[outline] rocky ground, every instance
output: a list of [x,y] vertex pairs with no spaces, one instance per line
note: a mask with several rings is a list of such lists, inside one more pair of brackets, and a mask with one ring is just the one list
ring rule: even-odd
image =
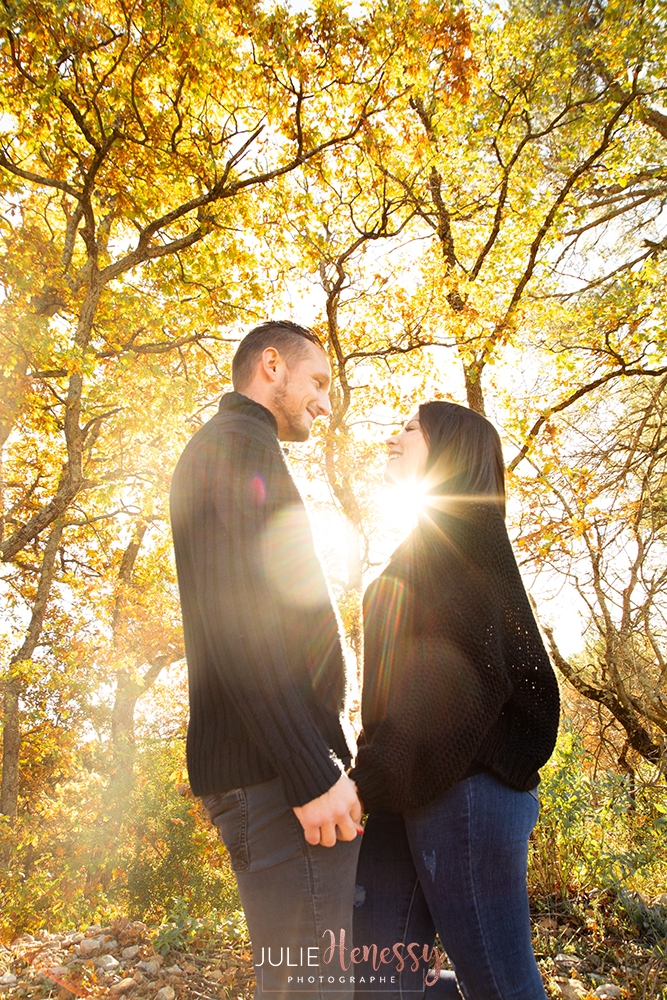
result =
[[[170,945],[163,932],[123,918],[106,927],[91,925],[86,930],[51,934],[44,930],[16,937],[10,944],[0,945],[0,997],[71,1000],[75,997],[107,997],[111,1000],[251,1000],[254,985],[251,954],[244,938],[233,941],[209,935],[194,936],[184,951]],[[667,920],[667,895],[652,907],[640,899],[620,911],[618,906],[591,905],[586,899],[566,902],[549,912],[535,914],[536,952],[549,997],[558,1000],[667,1000],[667,938],[663,938],[662,914]]]
[[108,997],[112,1000],[212,1000],[238,998],[244,1000],[252,996],[254,982],[251,957],[244,943],[217,949],[209,941],[204,953],[182,952],[172,949],[164,956],[154,950],[155,929],[151,932],[143,923],[120,920],[105,929],[95,924],[80,932],[50,934],[45,931],[20,936],[8,945],[0,946],[0,991],[5,997],[70,1000],[76,997]]
[[667,893],[649,901],[638,893],[592,893],[553,903],[548,912],[535,913],[533,922],[535,950],[548,996],[554,1000],[586,1000],[605,997],[616,1000],[667,1000]]

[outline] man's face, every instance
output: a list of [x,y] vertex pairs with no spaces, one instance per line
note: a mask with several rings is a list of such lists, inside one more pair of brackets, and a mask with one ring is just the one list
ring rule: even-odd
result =
[[286,364],[282,369],[282,378],[275,388],[270,408],[277,420],[279,439],[285,441],[307,441],[313,422],[317,416],[330,414],[331,410],[328,393],[331,380],[331,369],[328,359],[322,349],[315,344],[306,340],[304,353],[289,368]]

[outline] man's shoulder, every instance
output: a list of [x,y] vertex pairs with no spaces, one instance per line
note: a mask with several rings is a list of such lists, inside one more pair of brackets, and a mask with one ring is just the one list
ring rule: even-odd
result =
[[213,452],[230,455],[240,448],[245,447],[250,443],[258,450],[266,451],[267,456],[272,455],[277,457],[281,455],[280,445],[275,434],[266,422],[250,414],[222,411],[217,413],[197,430],[187,444],[181,456],[181,462],[196,459],[204,452]]

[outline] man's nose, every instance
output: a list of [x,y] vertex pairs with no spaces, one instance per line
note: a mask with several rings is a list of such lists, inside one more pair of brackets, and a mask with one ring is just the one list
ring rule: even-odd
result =
[[329,416],[331,413],[331,406],[329,394],[323,391],[319,396],[317,402],[319,411],[322,416]]

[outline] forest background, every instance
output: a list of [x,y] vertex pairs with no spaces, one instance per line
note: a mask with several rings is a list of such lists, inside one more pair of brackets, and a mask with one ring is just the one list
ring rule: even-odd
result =
[[651,997],[663,989],[667,891],[665,756],[667,725],[667,366],[665,284],[667,265],[667,8],[662,0],[535,0],[474,6],[429,0],[281,5],[244,0],[4,1],[0,13],[0,256],[0,539],[3,615],[0,636],[3,727],[0,821],[2,933],[72,927],[124,914],[181,930],[197,921],[238,930],[238,903],[225,856],[188,789],[184,758],[187,699],[180,616],[168,525],[168,482],[179,453],[230,386],[230,359],[243,332],[266,317],[288,317],[313,325],[326,343],[334,372],[331,415],[290,458],[311,504],[315,532],[345,626],[352,665],[361,663],[360,598],[408,516],[379,489],[385,438],[425,398],[451,398],[489,416],[500,429],[507,459],[510,533],[563,689],[562,741],[542,785],[543,815],[533,846],[530,893],[537,910],[580,912],[582,925],[600,927],[606,905],[643,944]]

